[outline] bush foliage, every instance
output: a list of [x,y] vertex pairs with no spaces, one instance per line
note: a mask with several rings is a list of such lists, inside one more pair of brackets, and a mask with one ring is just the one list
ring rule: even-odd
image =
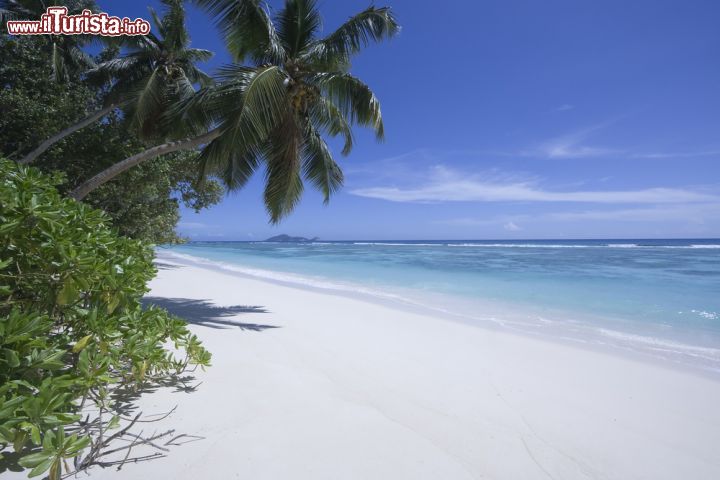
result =
[[[45,38],[30,37],[0,37],[0,155],[16,159],[29,152],[49,135],[84,118],[87,114],[100,108],[104,92],[102,88],[83,81],[77,73],[72,82],[58,83],[48,76],[49,54],[40,47]],[[182,240],[175,231],[182,206],[197,212],[220,202],[224,191],[216,181],[198,182],[197,152],[177,152],[142,164],[93,192],[84,201],[107,212],[111,223],[122,235],[155,243],[174,243]],[[106,168],[147,148],[127,127],[121,115],[111,114],[102,121],[79,131],[53,146],[35,165],[45,172],[61,171],[68,181],[57,187],[65,193]]]
[[[210,355],[181,320],[156,307],[143,308],[139,300],[147,291],[147,283],[155,274],[152,249],[141,242],[119,236],[110,227],[107,215],[75,200],[63,198],[56,189],[61,177],[48,177],[34,168],[19,167],[10,161],[0,159],[0,454],[31,470],[31,476],[48,473],[52,480],[60,477],[65,459],[76,457],[94,442],[91,429],[83,429],[79,410],[92,406],[112,412],[112,392],[119,388],[135,388],[179,374],[192,365],[209,366]],[[105,417],[106,428],[117,425],[118,417]]]

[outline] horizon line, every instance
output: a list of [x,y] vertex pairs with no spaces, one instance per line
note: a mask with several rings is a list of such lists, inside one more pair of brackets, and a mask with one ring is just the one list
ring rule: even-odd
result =
[[[592,241],[614,241],[612,240],[625,241],[633,240],[640,241],[659,241],[663,240],[686,241],[696,240],[705,241],[715,240],[720,242],[720,237],[611,237],[596,237],[592,238],[586,237],[569,238],[464,238],[450,239],[446,238],[430,239],[426,238],[404,239],[400,238],[390,239],[372,238],[374,239],[347,239],[343,240],[318,238],[304,242],[268,242],[269,243],[311,243],[319,241],[324,242],[409,242],[424,241],[441,242],[482,241]],[[266,240],[228,239],[216,240],[188,239],[188,243],[198,241],[205,242],[226,243],[235,242],[252,243],[267,242]],[[169,244],[159,244],[160,246]]]

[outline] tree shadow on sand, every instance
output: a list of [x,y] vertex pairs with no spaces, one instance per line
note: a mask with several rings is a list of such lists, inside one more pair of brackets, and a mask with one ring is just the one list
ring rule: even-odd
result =
[[227,318],[246,313],[269,313],[264,307],[235,305],[236,306],[217,306],[206,300],[201,300],[181,298],[171,298],[146,296],[143,300],[144,305],[155,305],[165,309],[171,313],[184,319],[189,323],[219,329],[233,327],[251,331],[262,331],[267,329],[278,328],[279,326],[251,323],[245,323],[237,320]]
[[154,263],[155,267],[159,270],[171,270],[179,268],[181,266],[172,264],[155,261]]

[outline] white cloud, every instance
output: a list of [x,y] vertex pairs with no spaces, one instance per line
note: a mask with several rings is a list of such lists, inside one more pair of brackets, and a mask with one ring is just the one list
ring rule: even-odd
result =
[[670,153],[666,152],[644,153],[639,153],[630,155],[631,158],[649,159],[684,158],[704,157],[711,156],[720,156],[720,151],[714,150],[709,151],[685,152]]
[[507,226],[516,225],[518,221],[527,224],[572,223],[588,221],[593,222],[604,221],[642,223],[657,223],[666,224],[670,222],[697,225],[702,225],[710,221],[720,220],[720,203],[701,203],[697,204],[667,205],[655,207],[570,211],[541,213],[532,215],[528,214],[505,215],[488,218],[471,218],[465,217],[442,220],[435,223],[459,227],[482,227],[501,226],[507,230],[513,231]]
[[[595,133],[606,128],[615,121],[611,120],[603,123],[553,138],[540,144],[538,149],[522,152],[527,155],[537,154],[551,158],[559,159],[568,158],[579,158],[614,155],[637,159],[664,159],[720,156],[720,150],[705,150],[678,152],[641,152],[615,148],[587,145],[587,140]],[[568,106],[573,109],[572,105],[563,105],[557,109],[562,112],[562,107]]]
[[519,231],[523,229],[515,223],[511,221],[512,222],[508,222],[503,225],[503,228],[508,231]]
[[570,212],[558,212],[550,213],[540,216],[544,219],[560,221],[580,221],[584,220],[601,221],[657,222],[680,221],[691,223],[702,223],[706,220],[720,218],[720,203],[703,203],[699,204],[666,206],[651,208],[638,208],[611,210],[601,210]]
[[570,104],[563,104],[553,109],[558,112],[569,111],[575,109],[575,106]]
[[545,145],[541,147],[541,151],[543,151],[547,157],[553,159],[576,158],[583,158],[610,155],[620,153],[619,151],[607,148],[586,146],[581,146],[577,145],[573,142],[558,142]]
[[400,187],[394,186],[380,186],[354,189],[349,192],[354,195],[397,202],[423,203],[446,202],[563,202],[609,204],[671,204],[720,201],[720,196],[685,189],[657,187],[635,190],[595,191],[591,190],[555,191],[541,188],[536,182],[513,180],[500,181],[495,178],[486,179],[480,176],[475,176],[454,172],[444,167],[436,167],[433,171],[433,179],[417,186]]
[[553,159],[594,157],[622,153],[618,150],[604,147],[582,145],[591,134],[606,127],[608,123],[605,123],[557,137],[540,144],[536,151],[541,155]]

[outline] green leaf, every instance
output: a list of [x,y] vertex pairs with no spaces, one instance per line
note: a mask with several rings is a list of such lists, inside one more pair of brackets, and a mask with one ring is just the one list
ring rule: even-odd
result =
[[[82,450],[86,448],[90,445],[91,439],[90,437],[82,437],[78,438],[73,438],[66,450],[67,454],[71,456],[75,456]],[[106,428],[110,428],[109,426]]]
[[20,452],[23,448],[26,442],[27,438],[27,433],[21,430],[17,430],[15,434],[15,438],[13,442],[13,448],[15,452]]
[[28,475],[30,478],[38,476],[42,474],[50,468],[56,460],[54,456],[50,456],[34,467]]
[[118,306],[121,300],[120,296],[118,295],[111,295],[107,301],[106,309],[108,314],[112,314]]
[[48,475],[49,480],[59,480],[61,476],[61,458],[57,457],[52,463]]
[[[52,459],[55,453],[43,451],[27,455],[21,458],[18,463],[22,466],[28,468],[33,468],[45,462],[48,458]],[[49,468],[49,464],[45,469]]]
[[73,353],[77,353],[83,350],[87,345],[93,336],[92,334],[86,336],[82,338],[74,345],[72,349]]
[[42,444],[43,450],[50,451],[54,450],[55,444],[55,440],[56,436],[54,430],[45,430]]
[[63,285],[63,286],[58,294],[56,302],[60,305],[67,305],[75,301],[78,295],[77,287],[74,281],[70,278],[68,278]]
[[31,425],[30,437],[33,443],[38,446],[41,444],[41,438],[40,431],[37,425]]
[[16,351],[9,349],[4,349],[4,353],[5,359],[7,363],[10,368],[17,368],[20,364],[20,360]]
[[120,420],[118,415],[114,415],[108,423],[106,428],[109,429],[113,429],[118,427],[119,425],[119,420]]
[[3,425],[4,426],[0,426],[0,443],[12,443],[13,440],[15,435],[14,431],[7,427]]

